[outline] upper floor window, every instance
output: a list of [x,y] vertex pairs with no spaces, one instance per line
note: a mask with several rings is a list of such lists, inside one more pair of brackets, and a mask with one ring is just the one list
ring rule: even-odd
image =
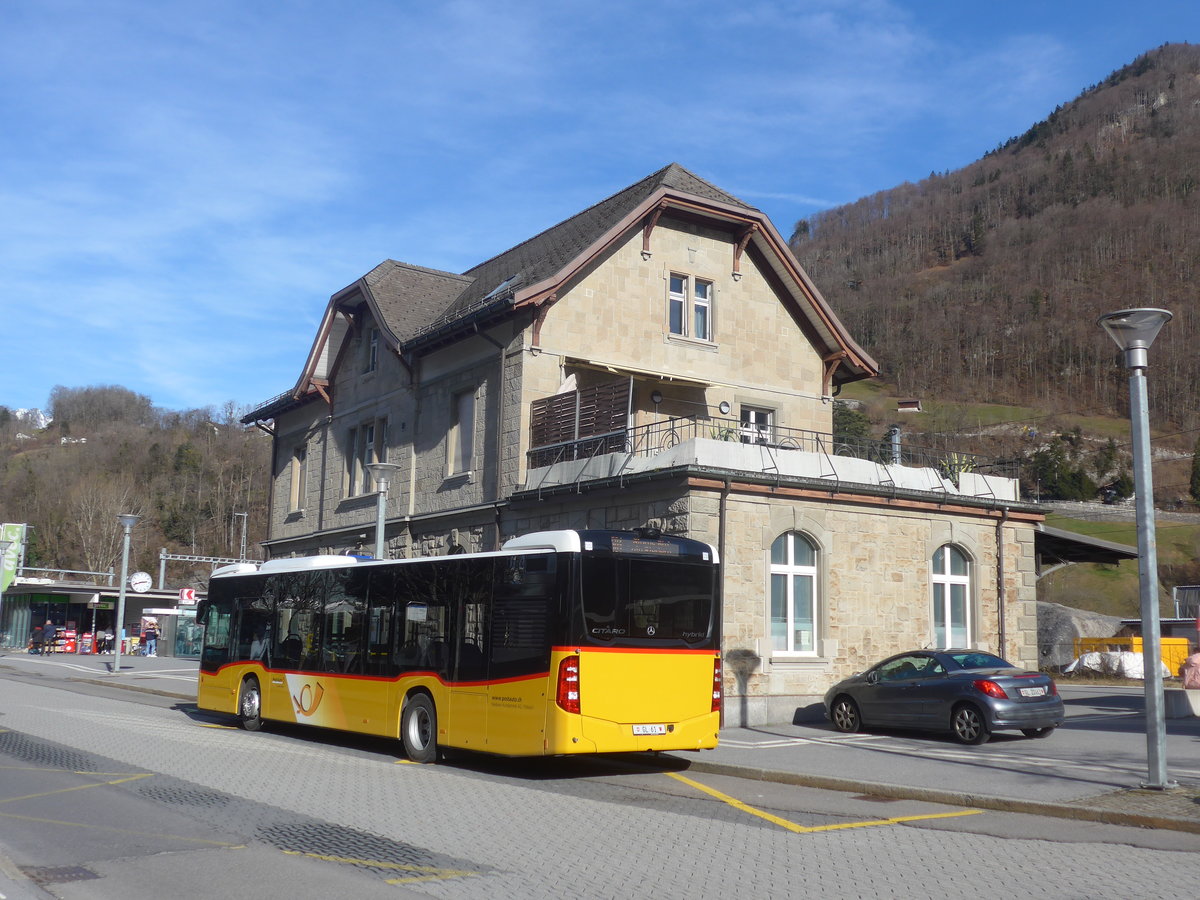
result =
[[767,444],[773,442],[774,411],[769,409],[743,406],[740,409],[740,418],[739,435],[743,443],[752,443]]
[[970,612],[971,580],[971,567],[968,557],[956,546],[948,544],[941,547],[934,553],[931,566],[933,639],[936,646],[942,648],[970,648],[972,623]]
[[668,313],[668,325],[671,334],[706,341],[712,341],[713,283],[709,281],[678,273],[671,273],[669,280]]
[[448,437],[448,475],[467,474],[473,469],[473,461],[475,426],[475,391],[471,390],[455,394],[453,399],[451,428]]
[[367,331],[366,339],[364,340],[363,353],[363,366],[362,370],[364,374],[376,371],[378,360],[378,351],[380,334],[378,327],[370,327]]
[[815,654],[818,640],[817,577],[817,549],[813,542],[801,533],[786,532],[772,543],[770,561],[770,625],[773,652],[781,654]]
[[307,447],[303,445],[294,447],[290,466],[289,511],[297,511],[303,509],[306,501],[307,481]]
[[346,479],[346,496],[356,496],[374,492],[376,489],[367,466],[370,462],[387,462],[386,443],[386,418],[369,421],[349,430],[348,435],[346,457],[347,466]]

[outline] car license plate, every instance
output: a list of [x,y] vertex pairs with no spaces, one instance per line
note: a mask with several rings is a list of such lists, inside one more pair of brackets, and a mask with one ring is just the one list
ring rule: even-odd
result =
[[1020,695],[1024,697],[1040,697],[1046,695],[1046,688],[1042,686],[1035,687],[1021,688],[1019,690]]
[[633,732],[634,736],[657,735],[662,735],[667,733],[666,725],[662,724],[636,724],[632,726]]

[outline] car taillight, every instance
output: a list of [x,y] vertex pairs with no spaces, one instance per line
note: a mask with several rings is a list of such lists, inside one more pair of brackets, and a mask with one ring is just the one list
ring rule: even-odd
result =
[[978,690],[991,697],[1001,699],[1007,699],[1008,696],[1002,687],[994,681],[986,680],[975,680],[972,685]]
[[1058,695],[1057,687],[1056,683],[1051,679],[1048,686],[1048,695]]
[[716,657],[714,660],[714,667],[712,700],[711,711],[718,712],[721,710],[723,690],[722,677],[722,666],[720,658]]
[[580,713],[580,694],[579,665],[580,659],[578,655],[572,655],[565,658],[560,662],[556,692],[556,703],[560,708],[569,713]]

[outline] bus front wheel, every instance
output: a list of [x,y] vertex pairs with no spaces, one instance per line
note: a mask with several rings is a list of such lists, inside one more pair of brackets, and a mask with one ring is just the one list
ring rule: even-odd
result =
[[257,679],[250,677],[244,680],[241,687],[238,704],[238,713],[240,724],[245,730],[253,732],[262,729],[263,721],[261,715],[261,691]]
[[437,760],[437,714],[432,698],[425,694],[415,694],[405,706],[402,714],[401,737],[406,754],[414,763],[431,763]]

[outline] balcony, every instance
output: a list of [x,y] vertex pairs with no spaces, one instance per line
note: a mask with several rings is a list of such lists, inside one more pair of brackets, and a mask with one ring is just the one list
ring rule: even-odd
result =
[[609,479],[621,479],[658,470],[690,467],[779,479],[815,479],[835,485],[863,485],[884,492],[901,490],[1014,502],[1019,499],[1016,463],[991,460],[974,454],[877,442],[855,443],[834,442],[832,435],[798,429],[746,427],[734,419],[682,417],[529,449],[525,490],[534,491]]

